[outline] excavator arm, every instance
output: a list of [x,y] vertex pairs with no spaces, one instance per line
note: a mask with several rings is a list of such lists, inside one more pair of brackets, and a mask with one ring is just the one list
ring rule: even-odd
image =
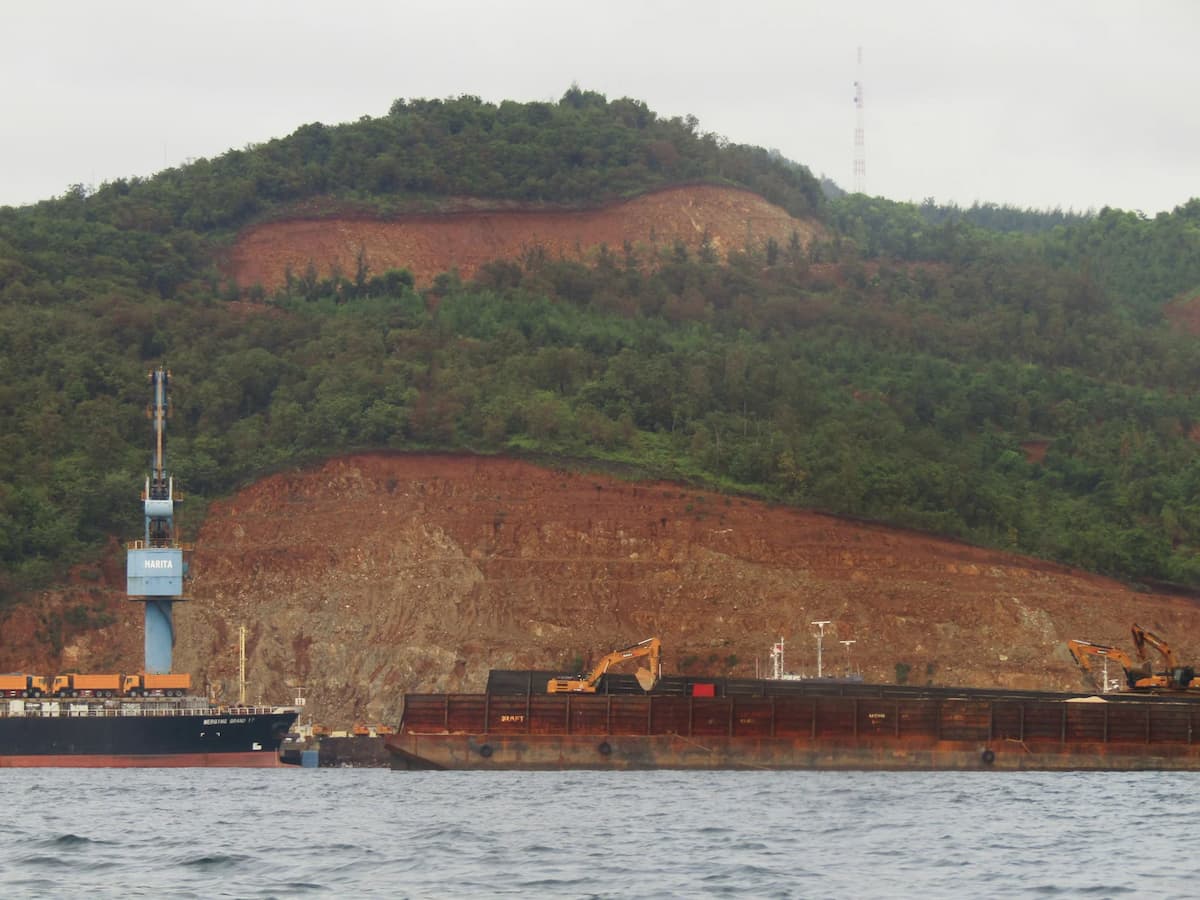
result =
[[639,668],[635,674],[639,684],[644,691],[650,691],[661,675],[661,640],[654,637],[610,653],[603,657],[588,674],[573,678],[561,677],[550,679],[547,689],[549,693],[562,692],[595,692],[602,676],[613,666],[630,659],[648,657],[649,669]]
[[1068,640],[1067,646],[1070,653],[1082,670],[1090,676],[1093,674],[1092,659],[1097,656],[1111,659],[1122,667],[1128,688],[1138,690],[1169,687],[1169,681],[1165,676],[1153,674],[1150,663],[1136,661],[1123,651],[1117,648],[1080,640]]
[[1073,658],[1082,670],[1088,673],[1092,673],[1092,658],[1098,656],[1110,658],[1123,664],[1122,660],[1128,660],[1128,656],[1117,648],[1109,646],[1096,644],[1092,642],[1072,639],[1067,642],[1067,647]]
[[1146,660],[1145,645],[1148,644],[1162,655],[1166,668],[1173,671],[1178,668],[1178,664],[1170,647],[1165,641],[1152,632],[1142,629],[1138,624],[1134,623],[1131,628],[1132,635],[1136,650],[1140,659]]

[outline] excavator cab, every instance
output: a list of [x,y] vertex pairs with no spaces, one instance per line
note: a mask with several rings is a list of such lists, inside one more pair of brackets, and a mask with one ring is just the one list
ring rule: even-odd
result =
[[1195,676],[1195,671],[1193,667],[1187,666],[1180,666],[1171,670],[1170,675],[1171,682],[1174,689],[1185,690],[1189,688]]
[[[1170,645],[1161,637],[1135,623],[1130,627],[1137,654],[1142,660],[1146,660],[1145,644],[1149,644],[1161,655],[1165,669],[1160,674],[1166,681],[1168,687],[1174,690],[1187,690],[1193,687],[1192,683],[1195,676],[1195,667],[1183,665],[1178,662]],[[1147,660],[1146,665],[1151,665]]]

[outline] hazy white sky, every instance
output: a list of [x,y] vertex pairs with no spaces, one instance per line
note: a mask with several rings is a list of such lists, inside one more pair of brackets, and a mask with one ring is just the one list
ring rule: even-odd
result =
[[105,0],[5,0],[0,65],[0,204],[19,205],[63,194],[69,185],[139,175],[288,134],[307,121],[334,124],[386,113],[393,99],[473,94],[488,100],[556,100],[572,83],[613,97],[634,96],[662,116],[694,114],[705,132],[772,148],[849,188],[853,185],[855,48],[864,48],[866,192],[900,200],[981,201],[1084,210],[1109,205],[1154,214],[1200,195],[1200,72],[1193,49],[1200,36],[1200,3],[1187,0],[1011,0],[989,4],[972,0],[791,0],[606,0],[478,0]]

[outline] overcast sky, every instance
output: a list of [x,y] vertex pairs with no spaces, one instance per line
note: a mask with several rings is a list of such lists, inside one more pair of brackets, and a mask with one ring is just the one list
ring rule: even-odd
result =
[[1200,35],[1200,3],[1192,0],[1011,0],[1007,2],[834,0],[778,2],[695,0],[576,2],[569,0],[235,0],[9,1],[4,6],[0,82],[0,204],[18,205],[60,195],[71,185],[148,175],[183,162],[287,135],[308,121],[334,124],[386,113],[393,99],[475,94],[487,101],[557,100],[572,83],[608,96],[641,98],[660,116],[696,115],[703,131],[774,149],[849,188],[853,186],[856,48],[863,47],[866,191],[893,199],[1091,209],[1112,206],[1155,214],[1200,195],[1200,70],[1193,50]]

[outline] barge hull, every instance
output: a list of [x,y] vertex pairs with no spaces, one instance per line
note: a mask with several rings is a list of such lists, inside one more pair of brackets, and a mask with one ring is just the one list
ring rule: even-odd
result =
[[1029,745],[1019,746],[942,742],[926,747],[892,743],[873,745],[812,745],[777,739],[752,740],[723,738],[702,744],[672,736],[613,736],[606,739],[560,736],[531,736],[520,738],[490,735],[399,735],[389,743],[393,770],[655,770],[659,769],[900,771],[907,770],[1155,770],[1200,770],[1200,757],[1193,753],[1133,750],[1123,753],[1102,745],[1082,745],[1071,747]]
[[790,696],[552,695],[407,695],[400,731],[386,741],[394,769],[719,769],[972,770],[1200,770],[1200,701],[1173,697],[1136,697],[1116,701],[1049,693],[1013,695],[943,689],[897,696],[865,688]]

